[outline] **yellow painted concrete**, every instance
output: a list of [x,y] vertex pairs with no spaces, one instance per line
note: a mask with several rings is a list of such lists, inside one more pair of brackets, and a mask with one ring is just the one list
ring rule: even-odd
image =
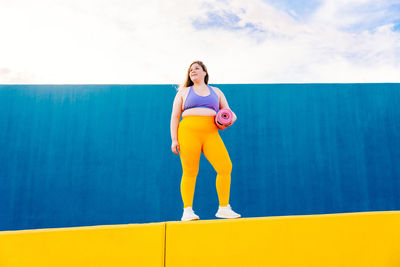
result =
[[218,220],[187,222],[176,222],[84,227],[11,231],[0,232],[0,267],[30,267],[97,266],[162,266],[173,267],[188,266],[192,267],[201,266],[274,266],[341,267],[345,266],[358,267],[400,267],[400,211],[374,212],[301,216],[291,216],[260,218],[250,218],[230,220]]
[[11,231],[0,232],[0,267],[61,267],[65,266],[72,267],[82,266],[89,267],[116,266],[114,267],[137,266],[155,266],[159,267],[164,266],[164,261],[165,223],[154,223],[150,224],[139,224],[104,226],[83,227],[50,229]]
[[342,267],[346,266],[353,267],[388,267],[400,267],[400,211],[391,212],[374,212],[302,216],[292,216],[261,218],[250,218],[227,220],[221,220],[186,222],[167,222],[166,243],[166,259],[165,266],[172,267],[189,266],[193,267],[232,266],[273,266]]

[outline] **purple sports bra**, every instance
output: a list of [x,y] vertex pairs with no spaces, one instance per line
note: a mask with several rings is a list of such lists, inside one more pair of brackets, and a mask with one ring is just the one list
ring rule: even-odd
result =
[[193,87],[194,86],[191,86],[187,97],[185,101],[184,108],[184,110],[192,108],[203,107],[212,109],[218,112],[219,108],[219,97],[209,85],[207,85],[211,93],[207,96],[201,96],[195,93]]

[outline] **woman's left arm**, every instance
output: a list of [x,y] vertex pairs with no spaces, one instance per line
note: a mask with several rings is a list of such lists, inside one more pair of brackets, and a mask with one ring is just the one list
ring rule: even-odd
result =
[[[224,94],[223,93],[219,88],[215,87],[213,87],[217,89],[220,100],[219,98],[220,107],[218,108],[222,109],[225,108],[230,109],[229,105]],[[231,110],[233,114],[233,118],[232,122],[229,126],[233,125],[233,124],[237,119],[237,117],[235,113]]]

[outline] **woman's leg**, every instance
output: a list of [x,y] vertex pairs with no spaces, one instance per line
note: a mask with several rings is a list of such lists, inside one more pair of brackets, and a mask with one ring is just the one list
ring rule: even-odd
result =
[[213,166],[217,173],[216,183],[216,187],[219,199],[219,205],[222,207],[227,206],[229,203],[230,188],[231,180],[232,163],[229,156],[228,152],[217,130],[207,136],[203,146],[203,152],[205,156]]
[[196,132],[192,130],[184,125],[180,125],[178,129],[178,140],[180,148],[180,157],[183,171],[181,183],[181,192],[184,208],[192,207],[196,181],[199,169],[199,162],[201,154],[201,147],[202,145],[201,140]]

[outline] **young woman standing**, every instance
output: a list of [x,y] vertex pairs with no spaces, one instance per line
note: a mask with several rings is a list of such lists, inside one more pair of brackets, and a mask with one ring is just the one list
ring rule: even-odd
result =
[[[216,214],[217,218],[239,218],[241,215],[232,210],[229,203],[232,164],[227,150],[218,132],[218,129],[223,130],[227,127],[231,126],[236,120],[236,116],[233,112],[233,119],[231,124],[227,126],[220,126],[215,123],[215,117],[220,108],[229,108],[228,102],[220,89],[216,87],[212,87],[208,85],[208,72],[206,66],[200,61],[194,61],[188,68],[185,84],[178,91],[174,100],[171,118],[171,135],[172,143],[171,148],[173,153],[180,155],[183,173],[181,183],[181,193],[184,206],[182,221],[197,220],[200,218],[194,212],[192,208],[196,179],[198,174],[200,157],[202,151],[217,172],[216,185],[219,201],[219,208]],[[179,121],[182,115],[182,119],[179,123]]]

